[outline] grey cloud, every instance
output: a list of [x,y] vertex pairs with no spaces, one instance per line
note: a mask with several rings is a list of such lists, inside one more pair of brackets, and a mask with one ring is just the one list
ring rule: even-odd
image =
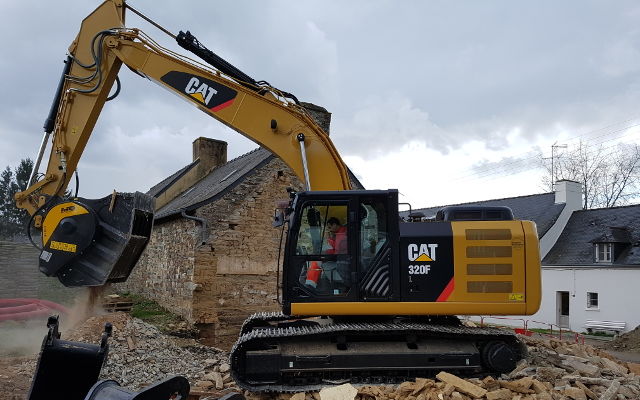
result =
[[[190,30],[205,44],[256,79],[264,79],[304,100],[324,106],[333,113],[332,137],[343,153],[370,157],[398,149],[415,140],[444,153],[477,139],[489,148],[499,150],[509,144],[506,137],[517,131],[524,138],[548,138],[551,144],[558,135],[570,131],[579,133],[634,116],[640,97],[639,61],[637,18],[640,14],[637,2],[545,1],[532,3],[499,1],[428,2],[416,1],[296,1],[166,2],[132,0],[132,4],[172,31]],[[61,72],[64,55],[82,20],[97,3],[80,0],[67,0],[62,3],[31,0],[4,0],[0,17],[0,34],[13,40],[4,42],[0,69],[3,79],[0,101],[0,167],[35,153],[41,134],[41,128]],[[132,143],[139,138],[156,140],[152,150],[168,161],[165,166],[146,160],[155,175],[167,175],[184,160],[172,155],[171,143],[161,132],[216,136],[230,142],[230,152],[249,150],[252,144],[123,68],[121,73],[123,92],[115,102],[107,104],[82,162],[91,171],[136,161],[127,147],[116,147],[115,138]],[[141,27],[168,48],[184,53],[171,40],[130,14],[129,24]]]

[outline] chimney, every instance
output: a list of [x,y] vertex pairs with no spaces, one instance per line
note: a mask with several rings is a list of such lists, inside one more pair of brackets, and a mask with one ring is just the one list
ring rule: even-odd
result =
[[567,207],[572,210],[578,210],[582,209],[582,185],[578,182],[567,180],[559,180],[554,184],[555,198],[555,204],[565,203]]
[[200,137],[193,141],[193,161],[200,159],[198,167],[202,175],[198,177],[201,178],[212,169],[227,162],[227,142],[204,137]]

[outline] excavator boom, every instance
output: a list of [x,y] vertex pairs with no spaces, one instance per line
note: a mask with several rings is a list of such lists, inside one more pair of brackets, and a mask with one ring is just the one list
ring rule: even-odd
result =
[[[67,198],[63,195],[76,168],[123,63],[137,74],[150,80],[178,95],[204,112],[276,154],[305,182],[309,190],[343,190],[351,188],[345,165],[327,134],[316,123],[307,109],[293,95],[252,79],[207,49],[189,32],[180,32],[176,39],[180,45],[202,57],[214,66],[207,65],[165,49],[139,30],[126,28],[124,24],[126,4],[121,0],[107,0],[83,21],[78,35],[69,48],[69,53],[50,114],[45,124],[45,133],[29,187],[15,196],[17,205],[31,213],[35,228],[42,228],[41,271],[50,276],[57,276],[66,286],[97,286],[126,279],[148,242],[153,222],[153,199],[141,193],[117,193],[100,200]],[[38,181],[34,180],[41,158],[51,136],[51,148],[45,175]]]

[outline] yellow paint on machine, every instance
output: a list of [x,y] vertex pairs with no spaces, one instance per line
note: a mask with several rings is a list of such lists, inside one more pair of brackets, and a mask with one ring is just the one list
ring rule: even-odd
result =
[[521,302],[506,302],[500,303],[445,302],[337,302],[315,303],[291,303],[291,314],[295,316],[341,315],[488,315],[523,315],[526,311],[526,304]]
[[51,241],[50,245],[49,246],[50,249],[63,251],[75,253],[77,250],[77,245],[75,244],[61,242],[55,241]]
[[42,242],[46,244],[50,241],[51,236],[61,221],[65,218],[78,215],[87,214],[90,212],[78,203],[70,202],[65,202],[52,207],[46,215],[45,219],[42,226]]
[[291,314],[299,316],[322,315],[532,315],[539,309],[541,297],[540,262],[538,241],[525,238],[537,238],[535,223],[528,221],[454,221],[452,225],[454,256],[454,289],[446,301],[420,302],[349,302],[291,303]]

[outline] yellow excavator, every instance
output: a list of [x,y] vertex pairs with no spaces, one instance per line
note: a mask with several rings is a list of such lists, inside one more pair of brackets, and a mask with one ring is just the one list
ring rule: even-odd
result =
[[[70,48],[28,189],[16,195],[17,205],[31,214],[28,230],[41,229],[40,271],[68,286],[97,286],[126,280],[149,240],[153,222],[153,199],[141,193],[114,193],[96,201],[64,194],[104,104],[119,92],[118,72],[123,63],[137,74],[165,88],[280,157],[306,185],[306,190],[291,194],[291,201],[279,222],[289,224],[282,268],[282,312],[257,314],[247,319],[230,356],[233,376],[240,387],[257,391],[308,390],[339,382],[392,382],[444,370],[468,374],[508,372],[526,353],[514,334],[494,328],[469,328],[460,323],[457,315],[531,315],[538,310],[541,298],[540,258],[535,223],[516,220],[506,207],[446,207],[431,220],[416,216],[400,218],[397,190],[351,190],[346,166],[331,141],[296,96],[251,78],[206,48],[189,31],[173,35],[179,45],[205,62],[196,61],[162,47],[139,29],[127,28],[123,20],[127,9],[154,23],[122,0],[106,0],[82,22],[80,31]],[[36,174],[49,142],[51,149],[45,174]],[[116,82],[115,95],[109,95]]]

